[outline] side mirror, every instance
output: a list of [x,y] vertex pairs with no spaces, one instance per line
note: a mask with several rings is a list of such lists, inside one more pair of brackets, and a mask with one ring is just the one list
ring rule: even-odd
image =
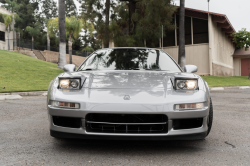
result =
[[64,66],[63,70],[66,72],[74,72],[76,68],[77,67],[73,64],[68,64]]
[[198,71],[198,70],[197,66],[193,65],[185,65],[184,68],[184,72],[190,73],[194,73]]

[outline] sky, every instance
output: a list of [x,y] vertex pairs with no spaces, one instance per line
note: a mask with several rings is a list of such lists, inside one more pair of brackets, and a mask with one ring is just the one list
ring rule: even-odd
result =
[[[249,32],[250,30],[250,19],[249,21],[250,15],[250,8],[249,10],[250,4],[250,0],[210,0],[209,6],[211,12],[228,15],[227,16],[228,18],[235,30],[238,31],[242,29],[242,28],[246,28]],[[185,0],[185,7],[190,8],[202,10],[208,11],[208,1],[206,0]],[[180,0],[174,0],[177,6],[179,6],[179,4]]]

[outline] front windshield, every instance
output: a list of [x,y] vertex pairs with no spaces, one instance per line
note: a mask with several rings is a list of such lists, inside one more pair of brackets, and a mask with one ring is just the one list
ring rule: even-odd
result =
[[92,54],[84,63],[79,69],[78,71],[91,70],[161,70],[179,72],[181,71],[174,61],[170,58],[167,54],[160,50],[148,49],[102,49],[104,50],[99,50]]

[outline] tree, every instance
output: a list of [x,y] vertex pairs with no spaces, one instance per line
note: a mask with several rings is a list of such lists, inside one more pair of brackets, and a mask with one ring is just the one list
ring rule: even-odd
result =
[[180,0],[180,9],[179,26],[179,50],[178,59],[178,63],[182,69],[184,69],[185,63],[185,0]]
[[10,50],[9,36],[10,25],[11,25],[12,20],[12,16],[10,15],[3,15],[4,18],[4,22],[7,28],[8,32],[8,50]]
[[[57,6],[55,1],[53,0],[44,0],[40,3],[42,3],[41,14],[44,14],[46,19],[45,20],[45,24],[48,25],[48,21],[52,18],[57,17]],[[48,28],[47,30],[47,50],[50,50],[50,40]]]
[[69,61],[71,65],[72,63],[72,46],[73,42],[72,41],[72,37],[76,38],[74,39],[78,38],[80,32],[81,32],[83,25],[83,20],[79,19],[78,19],[74,16],[70,17],[67,17],[66,20],[66,31],[69,36],[68,46],[69,48]]
[[60,41],[59,48],[59,54],[58,67],[62,69],[66,64],[66,35],[65,18],[65,0],[58,0],[59,8],[59,34],[60,38],[59,36]]
[[105,38],[104,43],[104,48],[109,48],[109,40],[110,42],[109,35],[109,26],[110,12],[110,0],[106,0],[105,7],[105,35],[104,40]]
[[39,28],[35,27],[35,28],[28,26],[27,25],[26,30],[32,37],[32,51],[34,48],[34,36],[38,34],[39,32]]
[[250,44],[250,32],[248,31],[244,28],[243,29],[237,32],[232,33],[231,37],[232,35],[234,38],[233,37],[233,42],[235,43],[237,48],[243,49],[245,47],[246,52],[249,48]]
[[[92,24],[85,21],[82,20],[84,19],[79,19],[74,16],[70,17],[66,17],[66,32],[69,37],[68,43],[69,51],[69,60],[71,65],[72,63],[72,49],[73,39],[72,41],[73,37],[75,42],[76,41],[79,35],[82,30],[82,28],[87,28],[87,29],[90,33],[91,37],[94,27],[90,25],[92,25]],[[58,34],[58,28],[59,30],[58,22],[58,18],[54,18],[48,21],[47,28],[49,32],[50,35],[57,34]]]
[[115,8],[117,7],[118,1],[102,0],[87,0],[81,1],[83,0],[78,0],[78,1],[83,4],[81,5],[82,11],[81,15],[84,19],[85,20],[92,22],[95,25],[98,36],[99,39],[102,40],[103,43],[105,48],[108,48],[109,46],[110,34],[109,30],[110,20],[114,19],[116,17]]
[[[136,0],[136,11],[130,12],[128,6],[126,2],[122,2],[119,6],[115,8],[115,13],[118,13],[118,16],[112,19],[110,26],[110,36],[113,40],[116,46],[121,47],[145,47],[145,40],[146,42],[146,46],[155,47],[155,43],[159,44],[159,39],[162,35],[162,25],[164,28],[164,32],[175,28],[173,21],[173,15],[177,8],[173,5],[172,0]],[[132,10],[134,5],[131,5]]]
[[[38,0],[16,0],[16,1],[16,2],[18,5],[18,10],[15,11],[15,12],[19,17],[19,19],[17,20],[15,20],[15,27],[21,29],[21,30],[25,30],[26,27],[29,26],[33,27],[36,21],[35,18],[35,11],[37,11],[39,6],[38,7],[39,3],[36,1]],[[7,10],[8,6],[7,8],[8,5],[7,0],[0,0],[0,1]],[[26,32],[25,32],[21,35],[23,35],[23,38],[29,37],[29,34]],[[9,0],[12,2],[15,1],[15,0]]]
[[74,1],[75,0],[65,0],[66,5],[65,3],[65,9],[66,17],[76,16],[77,14],[76,8],[77,9],[75,4]]

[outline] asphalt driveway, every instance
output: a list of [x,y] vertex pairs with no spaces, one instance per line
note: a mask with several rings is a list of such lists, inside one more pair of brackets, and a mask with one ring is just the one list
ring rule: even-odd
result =
[[10,100],[0,101],[0,165],[250,165],[250,94],[250,90],[227,90],[225,91],[212,92],[212,96],[214,107],[214,120],[213,127],[210,134],[205,140],[195,141],[112,141],[78,140],[61,140],[50,137],[49,132],[48,120],[46,110],[46,97],[25,97],[20,100]]

